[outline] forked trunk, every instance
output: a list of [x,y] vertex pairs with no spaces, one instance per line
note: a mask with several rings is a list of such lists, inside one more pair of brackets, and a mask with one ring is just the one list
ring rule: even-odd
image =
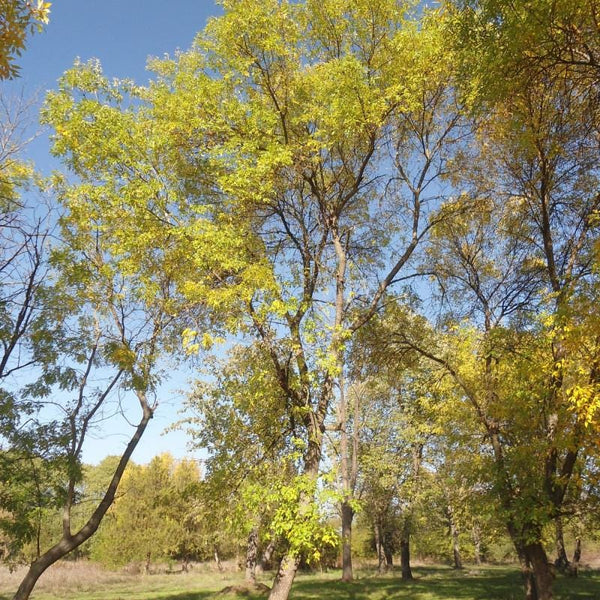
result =
[[275,548],[275,541],[271,540],[265,549],[260,560],[257,565],[256,570],[258,574],[263,573],[266,569],[270,568],[272,556],[274,552]]
[[347,501],[343,501],[341,506],[342,526],[342,581],[353,581],[352,555],[352,524],[354,513],[353,509]]
[[554,574],[552,566],[549,564],[545,550],[540,542],[536,542],[525,545],[515,542],[515,546],[520,560],[525,592],[525,600],[552,600],[553,596],[552,589]]

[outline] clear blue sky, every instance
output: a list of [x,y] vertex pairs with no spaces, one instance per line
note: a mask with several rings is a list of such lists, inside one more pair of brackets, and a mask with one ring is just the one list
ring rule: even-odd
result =
[[[141,84],[146,83],[150,76],[145,67],[148,56],[161,56],[189,48],[197,32],[203,29],[207,19],[220,13],[222,9],[211,0],[104,0],[97,2],[90,0],[53,0],[49,23],[45,30],[28,38],[26,50],[17,62],[21,69],[21,77],[14,81],[0,83],[5,94],[16,95],[22,92],[27,97],[38,96],[41,102],[46,91],[55,88],[57,80],[73,63],[78,56],[83,62],[93,57],[100,59],[105,74],[111,77],[130,78]],[[49,161],[47,137],[41,136],[30,148],[29,153],[41,170],[45,171],[56,164]]]
[[[50,21],[45,31],[29,38],[26,50],[18,61],[21,68],[21,78],[11,82],[1,82],[2,94],[11,95],[23,93],[27,98],[37,93],[41,101],[47,90],[55,88],[57,79],[72,65],[77,56],[83,60],[99,58],[107,76],[133,79],[139,83],[146,83],[149,77],[145,67],[148,56],[162,56],[190,46],[196,33],[204,27],[207,19],[220,13],[220,8],[211,0],[103,0],[97,3],[90,0],[53,0]],[[186,438],[180,433],[161,435],[166,426],[178,418],[179,396],[174,390],[185,386],[184,376],[180,376],[163,390],[160,406],[133,458],[137,462],[146,462],[159,453],[169,451],[178,458],[186,454]],[[97,462],[106,455],[120,453],[126,441],[126,427],[111,424],[109,433],[100,433],[89,441],[84,453],[85,462]],[[41,135],[30,147],[28,154],[35,162],[39,169],[46,173],[60,165],[49,157],[49,143],[46,135]]]

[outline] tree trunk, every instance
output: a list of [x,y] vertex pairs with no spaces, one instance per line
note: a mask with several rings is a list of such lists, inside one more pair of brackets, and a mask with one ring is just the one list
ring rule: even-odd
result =
[[258,531],[255,526],[249,533],[247,543],[246,561],[245,578],[246,582],[256,583],[256,571],[258,548]]
[[535,582],[531,565],[527,559],[523,555],[520,559],[521,565],[521,572],[523,579],[523,583],[525,591],[525,600],[538,600],[536,589]]
[[474,558],[477,565],[482,565],[481,548],[481,531],[479,525],[476,523],[474,523],[472,529],[472,536],[474,547]]
[[456,523],[452,506],[448,504],[447,508],[447,512],[451,536],[452,537],[453,559],[453,569],[463,569],[462,561],[460,553],[460,549],[459,538],[460,531]]
[[122,455],[104,496],[90,517],[80,530],[73,535],[63,530],[63,536],[60,541],[32,562],[15,595],[12,600],[28,600],[40,576],[53,564],[86,541],[95,533],[107,511],[113,503],[115,494],[124,471],[154,412],[147,403],[145,397],[142,392],[140,400],[143,410],[143,416]]
[[552,589],[554,577],[553,569],[549,563],[545,550],[540,542],[525,545],[525,553],[529,564],[531,565],[535,587],[535,600],[552,600],[553,596]]
[[261,558],[258,563],[256,569],[257,573],[261,574],[270,567],[272,556],[275,549],[275,541],[271,540],[268,544],[263,553]]
[[575,540],[575,546],[573,554],[573,558],[570,564],[570,566],[567,574],[572,577],[578,577],[578,569],[581,558],[581,540],[579,536]]
[[413,578],[410,563],[410,524],[407,519],[404,524],[400,543],[401,576],[403,580],[412,580]]
[[352,508],[347,501],[343,501],[341,506],[342,526],[342,581],[353,581],[352,554],[351,538],[352,534],[352,524],[354,513]]
[[[306,422],[310,433],[308,446],[305,456],[305,462],[303,473],[311,482],[316,482],[321,458],[323,429],[322,422],[317,422],[312,418],[307,418]],[[301,559],[288,551],[282,559],[269,596],[268,600],[287,600]],[[298,500],[299,506],[297,518],[300,522],[311,508],[314,498],[313,494],[303,491]]]
[[146,560],[144,566],[144,575],[148,575],[150,573],[151,557],[151,551],[148,551],[146,555]]
[[555,521],[556,541],[556,547],[557,557],[555,562],[555,566],[560,573],[565,573],[569,570],[570,566],[565,546],[562,520],[559,516]]
[[269,596],[267,600],[287,600],[300,562],[299,558],[286,554],[282,559]]
[[383,549],[383,538],[381,522],[381,518],[379,517],[374,525],[374,531],[375,543],[378,560],[378,573],[382,575],[385,571],[385,555]]
[[214,551],[214,559],[219,572],[222,572],[223,570],[222,564],[220,558],[217,545],[215,545],[213,549]]
[[389,571],[393,570],[393,550],[392,537],[391,532],[387,531],[384,529],[382,537],[382,542],[385,559],[385,570]]

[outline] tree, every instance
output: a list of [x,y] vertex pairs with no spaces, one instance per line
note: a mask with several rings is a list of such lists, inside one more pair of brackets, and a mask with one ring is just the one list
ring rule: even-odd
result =
[[[29,422],[40,423],[48,432],[46,443],[51,449],[60,468],[56,497],[62,512],[62,531],[59,538],[34,559],[15,596],[19,600],[28,598],[40,575],[52,564],[79,546],[93,535],[111,504],[127,463],[153,415],[155,404],[153,396],[158,379],[157,363],[171,317],[164,310],[167,295],[156,298],[150,307],[139,294],[138,282],[117,272],[98,230],[77,230],[65,224],[63,231],[65,244],[54,252],[53,263],[60,271],[60,277],[47,296],[43,317],[47,325],[38,343],[45,349],[44,360],[39,362],[41,374],[37,380],[24,388],[24,393],[43,405],[53,404],[57,416],[46,425],[44,412]],[[124,411],[127,398],[135,398],[140,410],[139,419],[123,452],[102,497],[92,508],[81,526],[74,528],[72,513],[77,497],[77,486],[81,478],[81,452],[89,431],[96,427],[96,418],[110,416],[109,403],[118,393]],[[28,428],[25,423],[12,441],[12,452],[29,452],[24,434]]]
[[16,57],[20,56],[25,46],[27,35],[36,31],[41,31],[44,25],[48,23],[51,3],[40,0],[33,2],[22,0],[1,0],[0,5],[0,79],[11,79],[19,75],[19,68],[15,63]]
[[[423,33],[396,2],[386,1],[374,8],[371,2],[283,3],[242,0],[226,2],[224,17],[214,19],[190,51],[170,60],[153,62],[158,79],[146,89],[126,84],[113,86],[102,77],[97,66],[77,67],[62,80],[62,91],[49,97],[47,117],[56,130],[56,152],[67,157],[72,168],[88,185],[79,187],[74,202],[84,217],[119,223],[118,243],[127,269],[146,270],[149,257],[162,252],[170,264],[180,267],[173,279],[191,312],[203,305],[226,314],[228,327],[258,337],[271,363],[304,449],[298,468],[300,494],[296,538],[300,539],[305,514],[309,514],[322,453],[325,422],[336,394],[336,380],[342,372],[346,339],[375,313],[384,295],[430,227],[426,217],[437,196],[434,183],[445,169],[459,119],[443,110],[453,103],[445,87],[447,62],[434,27]],[[287,598],[299,561],[292,547],[276,578],[271,598]],[[402,218],[392,221],[386,217],[400,211]]]
[[293,480],[293,462],[297,457],[294,435],[294,423],[285,410],[285,403],[270,362],[260,344],[250,346],[238,345],[230,350],[226,361],[215,361],[208,372],[210,383],[198,381],[187,403],[194,416],[185,422],[195,447],[205,449],[209,455],[205,463],[206,473],[199,500],[207,514],[218,513],[220,517],[209,520],[222,522],[221,534],[230,538],[229,545],[244,544],[246,553],[246,577],[249,582],[255,582],[260,542],[276,541],[276,535],[271,528],[271,522],[280,504],[277,497],[278,491]]
[[596,0],[574,3],[564,0],[543,0],[533,5],[521,0],[516,2],[480,0],[461,0],[447,3],[450,14],[450,38],[457,46],[462,81],[475,105],[494,101],[500,97],[506,98],[516,89],[547,76],[565,76],[572,86],[578,88],[593,103],[593,91],[599,80],[600,70],[598,36],[598,17],[600,6]]
[[[196,464],[189,461],[176,462],[169,454],[161,454],[145,465],[130,464],[123,477],[118,495],[91,546],[91,557],[111,566],[121,566],[134,561],[144,562],[148,573],[151,560],[178,559],[188,560],[196,553],[191,544],[192,540],[186,526],[190,500],[195,495],[200,484],[200,475]],[[115,546],[116,538],[120,543]]]
[[578,462],[594,435],[597,406],[597,313],[591,307],[596,301],[597,280],[591,266],[597,235],[594,219],[598,209],[597,158],[589,140],[594,116],[581,96],[561,80],[551,79],[517,92],[483,122],[479,154],[468,159],[475,168],[462,171],[467,176],[464,196],[454,202],[464,205],[464,214],[439,226],[431,256],[456,318],[468,320],[449,329],[437,351],[409,343],[450,373],[480,422],[492,453],[494,482],[509,532],[524,567],[527,598],[552,598],[552,574],[542,542],[542,528],[564,512]]

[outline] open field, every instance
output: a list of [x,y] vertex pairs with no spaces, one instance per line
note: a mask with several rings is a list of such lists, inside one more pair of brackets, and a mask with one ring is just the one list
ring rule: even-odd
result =
[[[299,574],[290,597],[294,600],[392,600],[519,600],[522,596],[520,576],[516,567],[469,567],[458,573],[444,566],[414,568],[415,580],[407,583],[400,581],[398,573],[377,577],[371,570],[358,571],[358,580],[350,584],[344,584],[339,581],[339,572],[319,574]],[[245,598],[260,598],[265,596],[255,595],[218,594],[222,588],[242,583],[242,573],[221,573],[195,570],[189,573],[162,574],[145,576],[105,571],[91,564],[65,564],[56,567],[41,580],[32,600],[197,600]],[[589,570],[581,573],[578,579],[558,578],[555,588],[557,600],[600,599],[600,571]],[[10,600],[19,578],[18,574],[3,573],[0,579],[0,600]]]

